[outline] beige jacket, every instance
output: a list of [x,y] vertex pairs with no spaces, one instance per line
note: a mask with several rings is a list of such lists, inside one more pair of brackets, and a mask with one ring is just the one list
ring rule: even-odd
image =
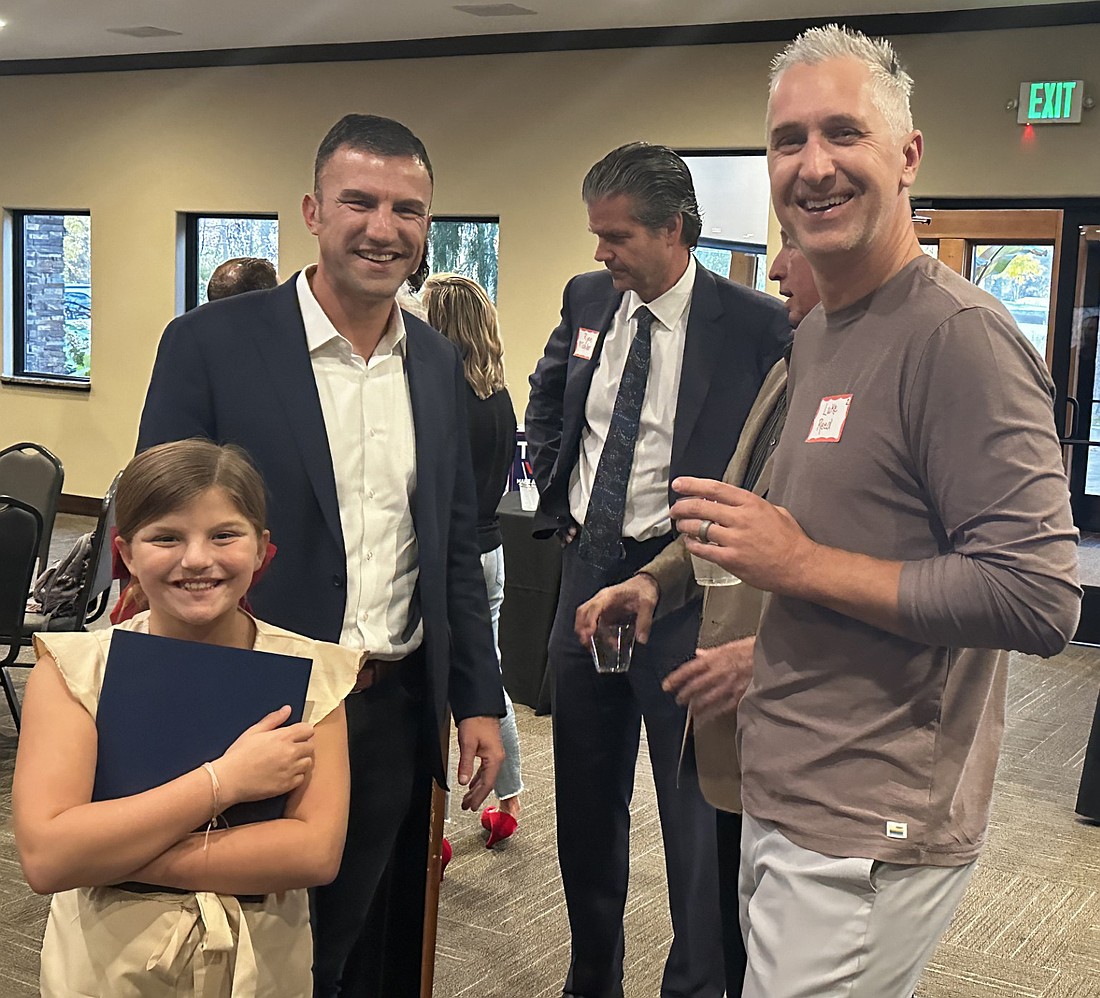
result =
[[[708,802],[725,811],[738,812],[742,811],[740,769],[736,745],[736,714],[730,713],[695,726],[695,749],[700,787]],[[765,593],[743,583],[735,586],[708,587],[703,592],[702,618],[698,640],[699,647],[708,648],[756,634]],[[787,383],[787,361],[782,359],[770,371],[747,417],[736,449],[722,477],[724,482],[740,486],[744,480],[757,440]],[[690,556],[682,539],[677,539],[640,571],[652,576],[661,588],[657,617],[677,609],[700,595],[701,588],[695,582]],[[762,496],[769,487],[773,463],[770,456],[752,490]],[[693,723],[689,712],[687,724]]]

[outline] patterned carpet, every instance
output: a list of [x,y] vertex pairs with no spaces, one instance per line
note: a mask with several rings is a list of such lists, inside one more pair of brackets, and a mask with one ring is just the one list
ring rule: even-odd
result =
[[[1077,784],[1100,679],[1100,650],[1075,647],[1051,660],[1012,656],[1008,729],[998,777],[990,841],[968,893],[916,992],[922,998],[1097,998],[1100,994],[1100,830],[1072,814]],[[549,720],[517,706],[524,756],[525,793],[519,834],[493,851],[485,850],[477,815],[454,811],[446,829],[455,851],[442,888],[434,994],[440,998],[544,998],[559,995],[568,955],[567,920],[555,861],[553,783]],[[627,915],[627,998],[657,998],[663,958],[670,940],[661,849],[652,782],[644,753],[639,765],[633,808],[633,864]],[[37,954],[48,901],[31,894],[22,881],[11,833],[10,789],[16,742],[8,717],[0,719],[0,998],[27,998],[37,993]],[[85,521],[63,516],[56,545],[64,550]]]

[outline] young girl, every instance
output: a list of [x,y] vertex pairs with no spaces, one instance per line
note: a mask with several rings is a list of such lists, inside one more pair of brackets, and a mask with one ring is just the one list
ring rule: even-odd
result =
[[[36,635],[37,663],[28,682],[13,788],[15,837],[27,882],[38,893],[55,892],[42,948],[41,993],[45,996],[289,996],[305,998],[313,993],[307,887],[331,881],[339,867],[347,821],[348,767],[343,698],[354,685],[360,654],[284,631],[254,619],[238,608],[267,547],[263,483],[243,452],[196,439],[154,447],[130,461],[117,487],[116,512],[120,553],[151,607],[113,630]],[[91,802],[97,755],[96,712],[112,631],[121,628],[184,640],[312,658],[304,722],[284,727],[289,706],[256,720],[220,757],[154,789],[123,799]],[[263,799],[289,792],[283,819],[195,833],[234,803]]]

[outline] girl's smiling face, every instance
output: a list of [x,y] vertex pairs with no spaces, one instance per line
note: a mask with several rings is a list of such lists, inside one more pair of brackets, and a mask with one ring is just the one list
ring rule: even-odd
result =
[[233,633],[238,604],[249,588],[252,577],[263,561],[269,532],[259,534],[221,486],[211,486],[184,506],[141,525],[129,541],[119,538],[119,551],[130,572],[140,583],[150,605],[150,631],[163,636],[223,643],[222,638]]

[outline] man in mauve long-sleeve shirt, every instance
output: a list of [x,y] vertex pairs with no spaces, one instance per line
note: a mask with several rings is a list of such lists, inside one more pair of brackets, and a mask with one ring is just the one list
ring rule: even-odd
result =
[[801,324],[789,372],[789,412],[767,500],[720,483],[680,478],[672,487],[689,496],[672,510],[689,548],[771,594],[759,629],[752,680],[738,713],[743,781],[741,918],[749,959],[744,998],[908,998],[966,887],[985,835],[1004,718],[1007,656],[1001,648],[1052,656],[1073,635],[1079,612],[1076,542],[1052,410],[1053,386],[1044,364],[998,301],[922,253],[911,223],[907,196],[924,151],[909,110],[910,82],[889,44],[832,26],[806,31],[774,61],[768,110],[769,166],[775,212],[811,265],[824,304]]

